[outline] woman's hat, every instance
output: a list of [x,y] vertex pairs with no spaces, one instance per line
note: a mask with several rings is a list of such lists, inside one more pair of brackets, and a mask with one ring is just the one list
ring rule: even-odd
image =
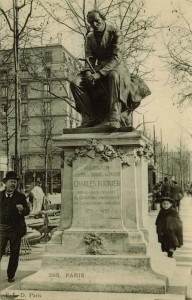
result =
[[13,179],[19,181],[20,178],[18,177],[15,171],[8,171],[6,174],[5,179],[4,177],[2,181],[4,182],[2,183],[6,183],[8,181],[6,180]]
[[163,197],[161,198],[160,199],[160,203],[165,202],[163,201],[168,201],[173,204],[175,202],[174,199],[173,199],[169,197]]

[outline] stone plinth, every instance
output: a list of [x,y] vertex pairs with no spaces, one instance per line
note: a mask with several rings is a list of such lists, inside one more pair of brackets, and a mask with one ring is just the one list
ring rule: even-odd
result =
[[63,150],[62,180],[62,197],[60,226],[47,246],[47,252],[43,259],[41,271],[21,281],[21,289],[75,291],[90,292],[165,293],[168,280],[165,275],[156,272],[151,266],[151,258],[148,252],[148,237],[147,224],[148,204],[147,181],[147,166],[146,151],[141,152],[145,147],[147,140],[138,132],[124,132],[82,133],[77,134],[67,133],[55,139],[55,144]]

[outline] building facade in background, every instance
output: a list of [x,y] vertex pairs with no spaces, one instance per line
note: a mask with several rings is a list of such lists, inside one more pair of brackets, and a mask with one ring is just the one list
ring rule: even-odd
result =
[[[42,47],[20,49],[20,81],[19,86],[20,96],[20,112],[18,116],[20,124],[19,129],[19,133],[20,137],[18,141],[20,152],[20,163],[22,174],[23,188],[28,189],[35,183],[38,177],[44,182],[47,175],[48,183],[48,192],[60,192],[60,150],[55,147],[51,137],[62,134],[63,128],[68,128],[75,127],[80,124],[81,116],[76,112],[69,85],[70,79],[81,70],[81,65],[62,45],[56,44]],[[0,120],[0,138],[1,140],[0,151],[4,157],[8,157],[7,165],[7,169],[12,169],[14,164],[15,132],[15,106],[14,83],[14,62],[12,50],[2,50],[0,53],[0,103],[1,107]]]

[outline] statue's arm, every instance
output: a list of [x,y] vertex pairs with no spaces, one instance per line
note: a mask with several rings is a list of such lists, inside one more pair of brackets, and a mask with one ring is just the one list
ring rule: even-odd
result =
[[[96,59],[93,51],[91,47],[91,42],[89,38],[86,40],[85,49],[85,56],[88,60],[89,58],[89,61],[91,64],[94,70],[95,68]],[[85,64],[84,70],[88,71],[89,69],[90,71],[90,67],[88,63],[86,61]]]
[[112,40],[109,47],[109,51],[111,51],[110,55],[111,57],[111,59],[109,61],[99,72],[101,75],[105,76],[112,70],[121,62],[123,58],[124,46],[124,39],[123,35],[119,29],[117,29],[112,32],[113,36]]

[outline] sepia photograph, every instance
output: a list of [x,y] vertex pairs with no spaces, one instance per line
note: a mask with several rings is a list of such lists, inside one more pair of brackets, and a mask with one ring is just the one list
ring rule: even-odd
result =
[[192,0],[0,0],[0,300],[29,300],[33,299],[54,300],[192,300],[192,103]]

